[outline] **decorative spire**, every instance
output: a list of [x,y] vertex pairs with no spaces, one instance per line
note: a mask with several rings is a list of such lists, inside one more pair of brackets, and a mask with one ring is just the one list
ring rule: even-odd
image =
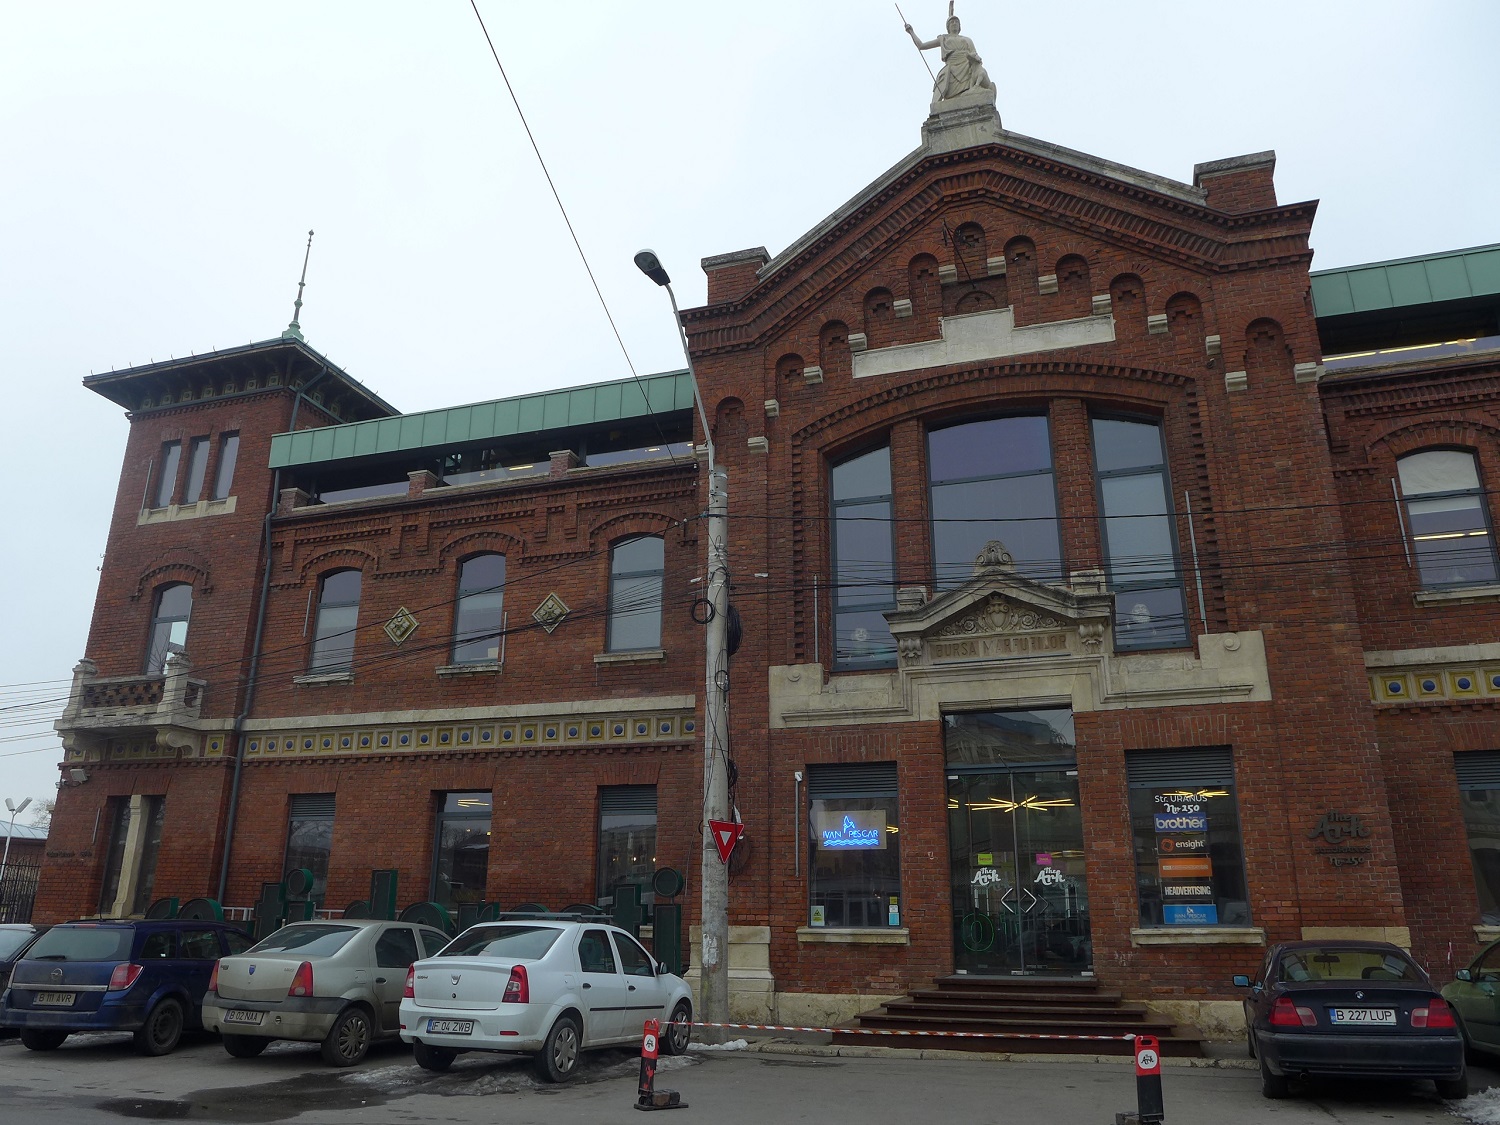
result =
[[299,280],[297,296],[295,300],[293,318],[281,335],[282,338],[293,338],[305,342],[299,321],[301,308],[303,304],[302,297],[305,282],[308,260],[310,256],[310,247],[314,232],[309,230],[301,277]]

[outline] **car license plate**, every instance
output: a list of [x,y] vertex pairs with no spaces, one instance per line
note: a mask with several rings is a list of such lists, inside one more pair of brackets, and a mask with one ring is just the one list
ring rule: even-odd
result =
[[438,1019],[429,1019],[427,1030],[429,1034],[444,1034],[467,1035],[472,1033],[474,1021],[464,1020]]
[[1330,1010],[1332,1024],[1396,1025],[1396,1013],[1394,1009],[1384,1008],[1334,1008]]
[[72,992],[37,992],[33,1003],[37,1006],[60,1007],[71,1007],[74,1003],[76,994]]
[[229,1010],[224,1013],[223,1022],[237,1024],[260,1025],[263,1021],[265,1013],[257,1011]]

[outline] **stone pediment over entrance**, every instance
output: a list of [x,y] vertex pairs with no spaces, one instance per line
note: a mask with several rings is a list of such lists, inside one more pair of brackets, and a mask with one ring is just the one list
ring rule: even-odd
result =
[[1081,572],[1071,587],[1042,584],[1017,573],[1013,559],[1000,543],[991,542],[977,560],[974,576],[960,587],[928,600],[925,588],[905,588],[898,593],[898,610],[887,615],[903,668],[978,661],[1098,656],[1109,629],[1113,598],[1104,590],[1102,575]]
[[979,556],[973,576],[962,585],[930,598],[925,587],[899,589],[897,609],[885,614],[898,649],[894,671],[827,674],[821,663],[770,668],[770,721],[772,728],[854,726],[872,723],[937,720],[948,712],[1060,707],[1081,711],[1260,702],[1271,699],[1263,636],[1258,631],[1199,635],[1194,650],[1115,653],[1111,632],[1113,600],[1099,571],[1075,571],[1067,585],[1041,583],[1019,574],[1003,545],[991,542]]

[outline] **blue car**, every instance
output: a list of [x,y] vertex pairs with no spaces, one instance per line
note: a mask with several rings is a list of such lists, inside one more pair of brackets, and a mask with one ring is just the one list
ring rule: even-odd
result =
[[175,919],[73,922],[56,925],[39,937],[16,964],[7,989],[0,997],[0,1026],[19,1029],[22,1045],[37,1051],[55,1050],[74,1031],[132,1031],[137,1051],[145,1055],[164,1055],[175,1049],[184,1030],[199,1030],[201,1004],[217,959],[245,951],[251,943],[238,929],[220,922]]

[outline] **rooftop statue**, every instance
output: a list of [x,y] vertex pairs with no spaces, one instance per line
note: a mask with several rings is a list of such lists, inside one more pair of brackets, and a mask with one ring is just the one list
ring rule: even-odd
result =
[[924,43],[910,25],[906,24],[905,29],[919,50],[940,48],[943,67],[934,80],[933,110],[939,110],[942,103],[976,91],[989,91],[992,99],[995,89],[970,38],[960,34],[961,25],[950,4],[950,15],[946,24],[946,33]]

